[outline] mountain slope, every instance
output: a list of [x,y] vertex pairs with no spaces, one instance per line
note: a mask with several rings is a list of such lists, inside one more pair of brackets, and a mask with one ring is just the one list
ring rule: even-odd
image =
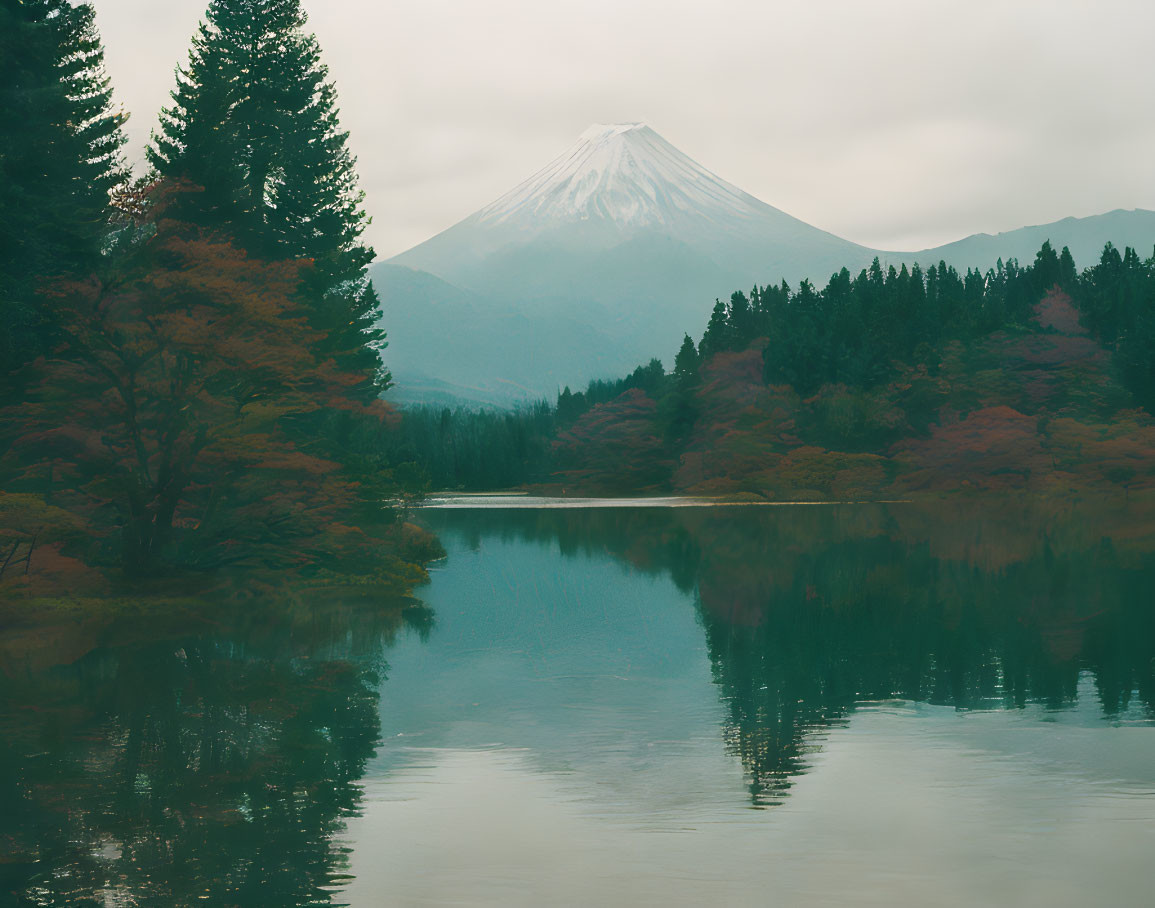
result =
[[555,394],[575,374],[615,374],[632,361],[611,336],[581,322],[555,313],[531,318],[516,308],[457,288],[435,276],[396,265],[374,265],[371,274],[382,300],[389,341],[386,358],[397,383],[389,398],[400,403],[501,405]]
[[[640,237],[661,237],[680,242],[723,272],[781,271],[789,280],[851,261],[869,260],[872,251],[813,227],[758,200],[700,166],[645,125],[591,126],[576,144],[518,187],[448,230],[391,261],[436,274],[471,290],[508,292],[509,267],[503,265],[512,254],[534,287],[552,274],[550,254],[596,254]],[[534,264],[540,257],[542,272],[534,274]]]
[[1069,245],[1080,267],[1095,262],[1106,240],[1149,252],[1155,244],[1155,211],[1122,211],[988,236],[982,234],[922,252],[879,252],[811,226],[759,200],[707,170],[643,124],[591,126],[572,147],[505,195],[433,238],[372,269],[384,301],[384,326],[390,336],[390,363],[402,391],[412,399],[441,399],[458,387],[464,399],[506,402],[555,394],[560,385],[581,386],[591,379],[621,375],[654,356],[669,361],[685,333],[700,336],[715,298],[752,285],[809,279],[820,286],[842,266],[857,271],[877,256],[886,264],[946,262],[960,268],[987,267],[999,257],[1030,261],[1046,238],[1057,248]]
[[[666,357],[686,332],[699,334],[714,298],[767,274],[796,280],[809,274],[827,274],[844,265],[861,268],[875,253],[810,226],[762,202],[706,170],[644,125],[592,127],[568,150],[512,191],[454,226],[372,271],[384,295],[385,327],[391,337],[391,365],[402,389],[412,377],[412,360],[421,361],[423,383],[431,374],[456,385],[448,376],[472,369],[471,397],[479,383],[511,400],[556,393],[559,385],[580,386],[592,378],[616,375],[653,356]],[[389,269],[399,266],[434,275],[475,301],[464,321],[449,318]],[[511,324],[524,347],[501,343],[503,353],[496,360],[484,346],[508,335]],[[592,333],[601,339],[598,348],[577,346]],[[469,348],[462,350],[454,335],[470,331]]]

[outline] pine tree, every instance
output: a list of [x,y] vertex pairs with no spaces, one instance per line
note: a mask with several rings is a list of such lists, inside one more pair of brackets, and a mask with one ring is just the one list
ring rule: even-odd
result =
[[79,275],[96,267],[107,230],[111,192],[127,178],[121,159],[123,114],[112,110],[111,88],[103,70],[103,52],[91,5],[73,6],[65,0],[0,0],[0,362],[6,372],[27,362],[50,347],[57,329],[37,293],[52,279]]
[[705,360],[725,349],[729,330],[729,314],[727,306],[720,299],[716,299],[709,323],[700,343],[699,351],[701,359]]
[[365,271],[375,252],[360,240],[368,221],[345,131],[339,125],[336,94],[315,37],[305,31],[306,18],[298,0],[213,0],[192,45],[188,66],[178,71],[172,106],[165,109],[147,156],[159,176],[189,182],[203,189],[195,210],[184,215],[205,226],[223,229],[249,252],[267,260],[308,259],[314,263],[303,290],[313,327],[325,335],[324,347],[344,369],[364,377],[354,396],[374,397],[389,384],[379,356],[385,335],[375,327],[380,302]]
[[1076,287],[1078,279],[1078,274],[1075,262],[1071,253],[1068,247],[1064,246],[1060,254],[1059,267],[1059,280],[1060,286],[1069,291]]
[[731,297],[729,309],[729,348],[736,350],[744,349],[755,337],[755,323],[749,301],[743,292],[734,292]]
[[1043,244],[1036,256],[1034,264],[1035,288],[1040,294],[1049,290],[1062,280],[1062,269],[1060,257],[1054,250],[1048,239]]
[[699,366],[699,355],[692,338],[687,334],[675,358],[674,371],[680,382],[684,383],[696,379]]

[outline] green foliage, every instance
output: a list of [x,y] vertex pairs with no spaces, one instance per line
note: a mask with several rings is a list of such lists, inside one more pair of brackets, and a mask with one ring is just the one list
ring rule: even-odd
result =
[[322,61],[317,39],[305,31],[306,19],[298,0],[213,0],[194,40],[187,67],[179,70],[171,106],[164,110],[148,156],[157,173],[169,179],[189,181],[204,191],[185,200],[183,219],[225,231],[243,248],[265,260],[309,259],[313,264],[302,286],[312,326],[323,333],[322,344],[344,370],[363,376],[356,392],[362,400],[371,400],[387,387],[390,380],[379,359],[385,336],[377,327],[379,300],[365,272],[375,253],[359,239],[368,221],[346,137],[338,119],[335,88]]
[[549,477],[551,447],[556,431],[555,411],[544,402],[520,410],[510,412],[422,407],[406,409],[400,424],[385,441],[388,458],[393,463],[413,465],[422,471],[425,484],[437,490],[458,489],[473,491],[510,488],[526,482],[543,481]]
[[0,373],[7,373],[49,350],[58,337],[58,328],[38,294],[47,277],[74,276],[96,266],[108,230],[110,193],[126,179],[121,157],[123,115],[112,110],[111,90],[103,69],[103,51],[90,4],[75,6],[65,0],[0,1],[0,364]]
[[[1010,325],[1023,325],[1031,321],[1031,307],[1040,295],[1036,270],[1002,262],[985,274],[969,269],[964,276],[942,263],[924,275],[920,267],[883,270],[878,260],[854,278],[844,269],[832,277],[822,292],[804,281],[795,295],[787,287],[755,289],[753,327],[740,334],[735,327],[746,322],[744,311],[731,312],[727,323],[732,340],[727,349],[742,349],[759,335],[771,339],[765,350],[765,374],[767,381],[788,384],[806,396],[828,382],[869,388],[894,377],[902,363],[936,368],[942,345],[954,339],[969,340]],[[1039,258],[1058,275],[1058,260],[1047,244]]]
[[374,253],[359,240],[367,221],[331,84],[297,0],[213,0],[150,152],[153,177],[116,193],[115,230],[109,230],[110,191],[126,179],[119,160],[122,116],[113,114],[91,7],[54,0],[3,1],[0,5],[0,121],[21,126],[0,131],[0,302],[4,366],[25,364],[20,397],[8,394],[0,428],[0,476],[7,503],[0,510],[0,534],[12,552],[36,551],[34,569],[4,587],[31,597],[58,596],[72,584],[105,596],[116,583],[177,575],[201,588],[220,579],[241,578],[232,591],[357,584],[403,592],[419,582],[437,546],[384,505],[419,481],[389,460],[391,412],[378,398],[388,378],[379,361],[383,337],[374,327],[378,302],[365,270]]
[[1078,278],[1078,274],[1075,262],[1068,247],[1064,246],[1060,256],[1059,276],[1058,280],[1059,286],[1066,290],[1070,291],[1075,288]]
[[687,381],[696,380],[700,361],[699,353],[691,337],[687,334],[675,358],[674,372],[680,380]]
[[[711,494],[761,493],[782,497],[863,497],[927,489],[1044,487],[1073,482],[1134,488],[1155,480],[1155,426],[1125,411],[1136,401],[1155,406],[1155,284],[1152,263],[1108,246],[1099,265],[1078,276],[1071,253],[1045,243],[1027,268],[1013,261],[962,274],[948,266],[884,268],[877,260],[855,278],[843,268],[820,290],[806,280],[794,291],[784,283],[732,294],[728,303],[717,300],[700,343],[686,336],[668,375],[656,359],[619,381],[594,381],[583,391],[562,390],[555,409],[558,438],[551,461],[538,461],[519,479],[593,490],[635,491],[671,488]],[[1113,363],[1079,321],[1114,350]],[[1076,294],[1079,310],[1063,290]]]
[[1096,337],[1116,351],[1116,358],[1123,381],[1139,403],[1149,411],[1155,412],[1155,258],[1142,260],[1134,249],[1128,247],[1122,254],[1108,242],[1098,264],[1086,270],[1078,281],[1075,294],[1085,324]]

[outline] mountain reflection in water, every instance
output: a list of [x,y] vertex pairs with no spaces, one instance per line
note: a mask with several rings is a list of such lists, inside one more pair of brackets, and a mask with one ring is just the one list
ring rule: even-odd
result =
[[[941,503],[783,508],[596,509],[421,512],[451,552],[426,594],[435,611],[413,606],[257,607],[226,626],[178,618],[161,628],[127,618],[104,628],[0,629],[0,892],[40,905],[298,905],[344,903],[350,873],[373,866],[424,827],[389,826],[382,841],[343,830],[374,819],[361,792],[442,767],[506,789],[512,766],[535,760],[542,779],[592,780],[577,802],[679,825],[707,817],[742,840],[754,827],[709,812],[730,791],[747,806],[808,809],[797,789],[834,731],[885,701],[907,701],[878,720],[894,732],[944,710],[1016,710],[1034,725],[1054,717],[1097,736],[1121,725],[1155,727],[1155,514],[1151,510]],[[1111,777],[1127,777],[1129,737],[1099,758]],[[655,781],[626,796],[623,779],[642,768]],[[445,812],[426,818],[438,842],[451,840]],[[361,896],[353,880],[352,904],[389,903],[390,891]],[[736,771],[696,755],[723,750]],[[533,846],[536,834],[528,827],[517,840]],[[477,879],[477,901],[486,902],[485,880]],[[820,840],[804,846],[821,856]]]

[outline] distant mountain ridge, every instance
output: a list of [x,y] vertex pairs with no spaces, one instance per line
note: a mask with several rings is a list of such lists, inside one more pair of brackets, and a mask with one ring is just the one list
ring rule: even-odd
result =
[[1070,217],[1044,225],[1028,226],[996,234],[975,234],[958,241],[915,253],[879,253],[893,259],[896,255],[906,261],[915,260],[925,265],[943,260],[957,268],[976,267],[987,268],[998,259],[1016,258],[1024,263],[1033,258],[1044,242],[1049,240],[1056,249],[1068,246],[1080,269],[1099,261],[1105,243],[1109,241],[1121,249],[1130,245],[1146,258],[1155,250],[1155,212],[1143,209],[1118,209],[1102,214],[1080,218]]
[[1106,240],[1150,251],[1155,244],[1155,211],[1118,211],[990,236],[982,234],[919,253],[872,250],[811,226],[761,201],[706,169],[643,124],[593,125],[572,146],[523,183],[449,229],[372,269],[383,298],[385,328],[390,337],[389,360],[401,400],[441,402],[457,396],[469,402],[498,404],[554,395],[563,385],[580,386],[592,378],[619,375],[654,356],[669,360],[685,332],[699,335],[715,298],[752,285],[809,278],[819,285],[842,266],[857,271],[878,256],[885,264],[946,262],[957,267],[990,267],[997,258],[1031,259],[1046,238],[1057,247],[1068,245],[1081,268],[1097,259]]

